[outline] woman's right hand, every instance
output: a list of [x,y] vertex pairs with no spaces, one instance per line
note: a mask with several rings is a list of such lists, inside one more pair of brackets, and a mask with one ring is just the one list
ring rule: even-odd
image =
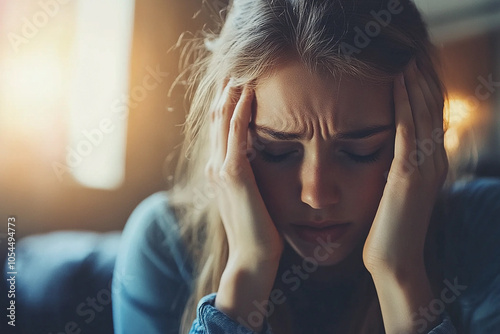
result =
[[217,184],[217,203],[228,241],[229,249],[228,262],[222,276],[215,303],[217,308],[232,318],[256,331],[260,330],[266,315],[261,313],[263,321],[256,321],[253,315],[250,320],[248,316],[257,310],[256,305],[267,303],[276,275],[283,248],[283,241],[270,216],[257,186],[247,154],[249,148],[247,142],[248,127],[251,117],[251,106],[254,96],[253,90],[247,86],[243,87],[236,87],[230,82],[226,83],[217,106],[210,115],[211,123],[210,135],[212,154],[206,166],[206,173],[210,180]]

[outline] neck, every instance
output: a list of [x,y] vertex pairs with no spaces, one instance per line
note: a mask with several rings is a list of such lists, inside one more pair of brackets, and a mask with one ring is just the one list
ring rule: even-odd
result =
[[[317,269],[307,274],[307,279],[305,279],[303,283],[320,288],[330,286],[338,285],[357,277],[364,271],[366,271],[362,261],[362,257],[363,243],[360,243],[346,258],[337,264],[329,266],[318,266]],[[286,243],[282,263],[283,271],[296,266],[300,266],[304,259],[299,255]]]

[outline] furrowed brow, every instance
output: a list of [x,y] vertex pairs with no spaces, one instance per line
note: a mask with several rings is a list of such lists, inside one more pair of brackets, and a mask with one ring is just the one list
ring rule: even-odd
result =
[[[377,125],[371,126],[361,129],[351,131],[343,132],[339,132],[335,134],[332,139],[335,140],[347,140],[362,139],[370,137],[375,135],[379,133],[386,132],[394,129],[394,124],[390,124],[386,125]],[[274,139],[279,140],[300,140],[305,137],[305,133],[287,132],[275,130],[266,126],[251,124],[251,128],[255,130],[255,132],[265,134]]]
[[262,133],[267,135],[272,138],[278,140],[300,140],[304,138],[305,137],[305,133],[297,133],[287,132],[275,130],[266,126],[258,125],[251,123],[250,126],[253,129],[258,133]]
[[361,139],[370,137],[380,133],[389,131],[394,129],[394,124],[389,124],[387,125],[376,125],[367,127],[362,129],[345,132],[340,132],[334,135],[334,138],[338,140]]

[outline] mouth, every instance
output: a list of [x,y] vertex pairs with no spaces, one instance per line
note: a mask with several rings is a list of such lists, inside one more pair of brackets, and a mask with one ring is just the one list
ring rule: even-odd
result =
[[311,243],[317,243],[322,240],[325,241],[334,241],[339,239],[348,231],[351,224],[349,223],[339,223],[328,222],[324,223],[312,223],[296,224],[292,226],[295,231],[297,236],[304,241]]

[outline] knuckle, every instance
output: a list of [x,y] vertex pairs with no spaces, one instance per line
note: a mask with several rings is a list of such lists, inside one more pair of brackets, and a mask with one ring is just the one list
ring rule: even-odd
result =
[[233,181],[232,176],[231,178],[231,174],[224,166],[222,169],[218,171],[217,175],[218,179],[223,181],[226,183],[232,183]]
[[219,108],[220,110],[219,114],[221,118],[222,117],[230,114],[231,112],[232,107],[228,101],[227,101],[221,106],[223,107]]
[[234,117],[230,120],[230,129],[234,132],[238,132],[241,128],[241,123],[240,123],[238,118]]
[[397,131],[398,131],[400,135],[407,143],[412,144],[414,144],[413,143],[415,136],[415,130],[408,126],[400,126]]
[[241,166],[237,163],[233,162],[227,162],[225,163],[224,163],[220,171],[218,176],[223,180],[227,182],[229,182],[233,184],[240,184],[241,182],[241,174],[242,170]]

